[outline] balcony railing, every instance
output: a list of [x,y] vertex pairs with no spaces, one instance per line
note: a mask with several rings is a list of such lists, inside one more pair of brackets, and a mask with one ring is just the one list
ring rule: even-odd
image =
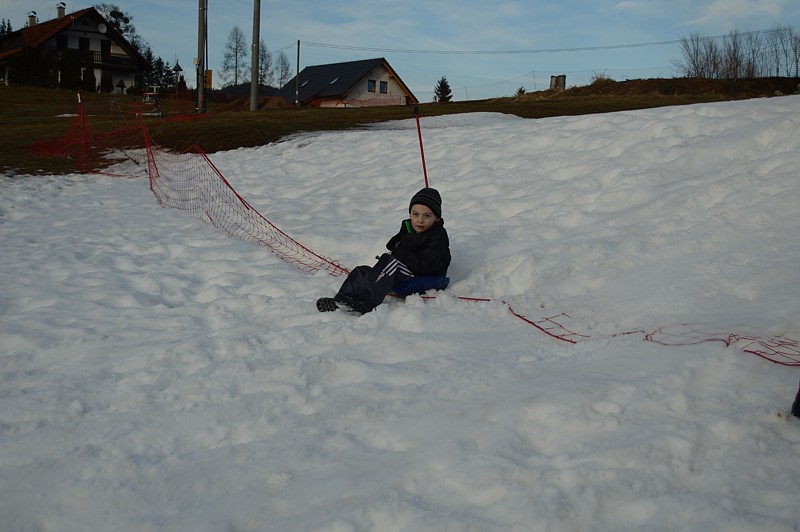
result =
[[[108,53],[97,51],[87,51],[83,50],[79,52],[81,57],[84,62],[91,60],[94,65],[98,67],[112,67],[121,69],[135,71],[139,66],[135,59],[124,54]],[[57,57],[60,59],[64,50],[57,50],[51,48]]]
[[94,64],[100,66],[111,66],[136,69],[137,65],[135,59],[123,54],[105,53],[94,51],[89,53],[91,53]]

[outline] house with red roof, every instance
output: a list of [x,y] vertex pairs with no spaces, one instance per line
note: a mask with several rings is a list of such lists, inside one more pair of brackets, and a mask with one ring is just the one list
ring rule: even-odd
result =
[[418,100],[384,58],[370,59],[306,67],[294,78],[281,88],[278,94],[288,101],[306,107],[358,107],[417,104]]
[[58,87],[73,90],[86,90],[123,91],[134,86],[137,72],[146,67],[146,60],[128,40],[94,8],[88,8],[66,14],[66,5],[62,2],[57,5],[57,18],[39,23],[35,12],[29,13],[27,26],[4,36],[0,41],[0,76],[6,84],[33,86]]

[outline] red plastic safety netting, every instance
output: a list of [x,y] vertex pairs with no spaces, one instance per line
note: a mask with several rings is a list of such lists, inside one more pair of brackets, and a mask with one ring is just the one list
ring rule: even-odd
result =
[[29,149],[33,155],[44,157],[69,158],[73,160],[76,171],[83,173],[90,172],[109,163],[107,157],[121,147],[137,141],[141,147],[140,126],[138,121],[131,120],[120,125],[118,120],[113,123],[113,127],[106,131],[101,130],[95,127],[93,122],[87,119],[87,113],[83,102],[79,101],[77,113],[58,118],[68,119],[69,123],[64,134],[55,140],[39,140],[33,143]]
[[711,326],[701,326],[689,324],[680,324],[667,327],[660,327],[652,332],[645,334],[644,339],[659,344],[669,346],[686,346],[714,342],[723,343],[726,347],[735,346],[747,353],[752,354],[779,364],[789,366],[800,366],[800,346],[797,341],[779,336],[769,337],[761,337],[714,331]]
[[161,206],[178,209],[213,225],[221,231],[231,236],[262,245],[283,260],[308,273],[315,273],[322,270],[336,276],[347,274],[349,270],[336,261],[316,253],[289,236],[262,215],[237,193],[199,146],[195,145],[186,153],[173,153],[162,149],[153,143],[145,131],[148,171],[150,187],[157,201]]

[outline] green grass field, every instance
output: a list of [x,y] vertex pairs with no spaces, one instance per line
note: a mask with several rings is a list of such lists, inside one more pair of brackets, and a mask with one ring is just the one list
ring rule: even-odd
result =
[[[196,142],[208,153],[242,147],[253,147],[279,141],[288,135],[306,131],[339,130],[390,120],[413,118],[414,106],[336,109],[264,109],[254,112],[237,110],[248,105],[210,105],[206,118],[190,120],[173,120],[177,116],[193,114],[193,102],[162,96],[163,117],[145,117],[148,132],[159,145],[175,149],[184,149]],[[476,112],[496,112],[531,118],[600,113],[770,95],[776,90],[786,91],[797,85],[797,80],[779,80],[756,87],[746,82],[720,82],[681,80],[639,80],[632,82],[607,82],[557,93],[546,91],[530,93],[518,98],[508,98],[440,104],[426,103],[418,106],[421,116]],[[53,141],[62,137],[70,126],[78,104],[76,93],[61,90],[0,86],[2,125],[0,129],[0,165],[7,175],[28,174],[37,175],[75,172],[75,161],[67,157],[44,157],[32,155],[30,148],[36,141]],[[118,139],[126,146],[143,146],[137,119],[120,113],[120,108],[129,108],[134,97],[103,94],[87,94],[83,96],[88,122],[94,130],[104,132],[130,127],[135,131]]]

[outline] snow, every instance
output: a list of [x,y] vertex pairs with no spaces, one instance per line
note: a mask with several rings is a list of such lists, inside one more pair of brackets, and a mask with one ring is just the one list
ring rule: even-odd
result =
[[[685,331],[800,339],[800,96],[530,121],[494,113],[421,118],[430,183],[442,192],[453,257],[451,288],[432,299],[389,300],[365,317],[315,311],[315,299],[335,293],[342,278],[304,274],[257,245],[229,237],[183,213],[158,207],[145,180],[86,175],[0,177],[0,528],[5,531],[578,531],[673,530],[788,531],[800,529],[800,419],[786,416],[797,390],[800,372],[717,342],[667,346],[643,340],[647,331]],[[408,198],[424,184],[414,118],[356,130],[298,135],[280,143],[210,156],[237,191],[272,222],[310,249],[350,266],[372,262],[406,213]],[[513,316],[504,302],[532,320],[553,316],[586,338],[574,345],[551,337]],[[464,301],[456,296],[491,298],[491,302]]]

